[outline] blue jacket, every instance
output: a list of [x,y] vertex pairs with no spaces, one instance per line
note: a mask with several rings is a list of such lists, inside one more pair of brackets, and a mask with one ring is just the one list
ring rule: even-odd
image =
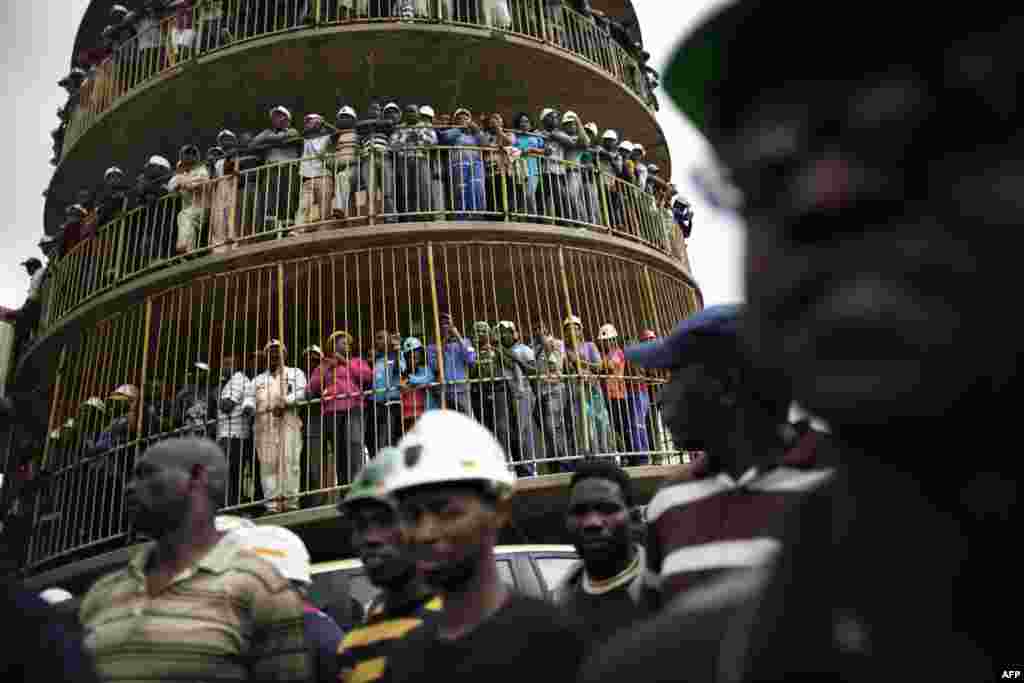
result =
[[373,392],[370,397],[375,402],[400,401],[400,378],[405,369],[405,361],[393,351],[386,354],[376,353],[373,369]]
[[[468,339],[464,338],[459,342],[446,342],[444,349],[444,360],[445,380],[449,382],[468,379],[468,370],[476,363],[476,351]],[[428,366],[440,377],[437,354],[437,346],[432,344],[427,348]],[[460,393],[468,391],[468,384],[459,384],[449,388]]]
[[[428,386],[436,381],[436,375],[433,369],[428,365],[418,366],[417,371],[408,376],[408,385],[418,387]],[[438,407],[433,391],[428,391],[425,406],[425,410],[430,410]]]
[[[440,145],[479,147],[484,145],[483,140],[479,134],[473,134],[462,128],[451,128],[440,132],[438,136]],[[458,152],[452,151],[451,158],[452,163],[482,162],[481,152],[474,150],[468,151]]]

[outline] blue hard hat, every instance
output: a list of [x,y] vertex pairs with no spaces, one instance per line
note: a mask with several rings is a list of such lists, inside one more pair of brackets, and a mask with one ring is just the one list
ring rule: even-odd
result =
[[715,337],[726,337],[735,339],[738,334],[743,305],[737,304],[725,304],[708,307],[684,320],[670,335],[657,340],[629,346],[625,350],[626,358],[631,362],[642,367],[657,369],[668,369],[680,367],[690,362],[696,362],[701,359],[694,355],[697,341],[702,338]]

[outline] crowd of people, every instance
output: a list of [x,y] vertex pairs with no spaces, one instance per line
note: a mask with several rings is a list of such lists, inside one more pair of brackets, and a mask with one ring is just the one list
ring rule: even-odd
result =
[[[303,349],[298,366],[288,365],[288,351],[279,340],[270,341],[251,367],[242,356],[224,357],[219,364],[196,363],[182,378],[153,388],[122,384],[107,398],[91,397],[52,434],[45,477],[69,467],[50,487],[47,508],[71,505],[86,492],[105,490],[118,502],[134,456],[120,447],[142,438],[144,442],[187,434],[215,438],[228,457],[230,478],[223,506],[254,504],[243,514],[260,514],[323,505],[332,486],[347,485],[369,455],[398,442],[424,412],[443,407],[475,417],[498,437],[520,476],[574,471],[579,460],[596,455],[618,456],[626,465],[642,465],[670,448],[652,398],[658,379],[625,364],[624,341],[612,323],[601,325],[595,341],[587,341],[580,318],[570,315],[564,322],[563,335],[555,336],[541,320],[522,334],[513,321],[473,322],[471,336],[464,336],[446,313],[439,319],[442,347],[386,330],[375,332],[373,350],[361,357],[349,332],[337,329],[324,343]],[[107,515],[96,515],[87,534],[98,537]],[[639,340],[655,339],[653,330],[643,330]],[[111,516],[118,519],[119,502]]]
[[[292,112],[280,105],[270,112],[270,126],[255,135],[222,129],[204,157],[196,144],[182,146],[176,166],[159,154],[152,154],[133,182],[120,166],[109,167],[95,186],[83,188],[66,211],[67,218],[54,244],[48,244],[56,260],[95,234],[98,229],[131,208],[150,205],[173,191],[183,196],[173,247],[178,254],[194,249],[201,234],[208,230],[211,245],[236,237],[243,225],[257,231],[367,215],[366,204],[380,198],[386,222],[397,222],[401,213],[423,220],[451,214],[472,219],[509,210],[534,220],[541,218],[627,227],[638,222],[624,185],[633,186],[650,197],[649,209],[670,208],[685,237],[692,228],[692,210],[673,185],[659,177],[659,166],[647,162],[644,146],[624,139],[613,128],[601,132],[595,122],[582,123],[576,112],[544,108],[536,128],[529,113],[516,113],[509,128],[499,112],[476,121],[464,107],[449,115],[436,116],[432,106],[373,102],[362,120],[350,105],[340,107],[333,125],[317,112],[305,115],[301,134],[292,125]],[[272,165],[296,161],[298,168]],[[260,173],[245,173],[261,167],[270,167]]]
[[[330,22],[388,18],[453,21],[513,30],[514,19],[529,22],[534,32],[539,31],[541,11],[546,19],[546,39],[560,45],[566,43],[568,30],[562,14],[563,7],[576,11],[580,16],[628,54],[632,63],[626,76],[637,91],[645,93],[650,104],[657,109],[656,90],[659,84],[658,74],[648,63],[651,55],[630,35],[636,24],[627,24],[593,9],[588,0],[547,0],[520,7],[520,0],[323,0],[317,4],[309,0],[148,0],[135,12],[120,4],[110,6],[109,24],[102,30],[98,44],[82,50],[73,60],[73,69],[57,83],[68,92],[68,102],[56,112],[61,124],[51,133],[54,141],[52,164],[58,165],[69,123],[78,107],[85,106],[103,112],[119,93],[115,79],[129,79],[129,74],[157,73],[197,53],[203,53],[261,33],[315,23],[317,19]],[[171,22],[170,30],[161,27],[161,22]],[[526,33],[523,26],[514,29]]]

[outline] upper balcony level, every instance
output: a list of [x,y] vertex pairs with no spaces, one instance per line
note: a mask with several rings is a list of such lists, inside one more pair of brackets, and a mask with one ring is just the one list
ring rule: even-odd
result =
[[667,167],[667,151],[657,151],[664,139],[649,109],[652,100],[641,63],[597,22],[564,6],[548,7],[544,0],[510,0],[506,14],[504,2],[451,0],[411,2],[411,15],[402,20],[400,3],[385,13],[371,0],[353,0],[351,9],[332,0],[299,3],[276,0],[205,1],[158,22],[139,24],[139,33],[120,44],[92,70],[73,99],[68,124],[63,136],[61,161],[48,192],[46,231],[52,232],[60,214],[55,204],[69,201],[73,182],[101,173],[114,160],[127,165],[127,158],[143,140],[158,147],[164,138],[181,139],[224,127],[245,128],[251,116],[260,127],[269,108],[280,103],[298,110],[332,112],[343,102],[359,107],[372,98],[389,94],[450,111],[461,105],[477,111],[537,111],[548,105],[585,112],[606,127],[630,127],[632,139],[642,142]]
[[[363,150],[354,142],[339,141],[329,153],[244,169],[236,156],[221,162],[222,176],[210,178],[207,164],[156,179],[130,209],[124,190],[101,197],[96,208],[65,226],[60,254],[49,266],[42,288],[39,336],[44,337],[96,301],[108,306],[119,296],[128,296],[142,283],[187,262],[194,267],[211,267],[226,259],[249,264],[267,249],[285,251],[314,232],[322,238],[351,245],[370,238],[379,243],[399,243],[430,230],[455,234],[461,229],[511,236],[526,229],[549,240],[601,238],[601,248],[645,254],[692,281],[682,230],[667,207],[666,184],[655,195],[604,170],[608,161],[599,161],[600,167],[550,159],[534,148],[524,156],[518,147],[423,146],[396,151]],[[463,129],[447,129],[447,138]],[[292,145],[307,144],[301,137]]]

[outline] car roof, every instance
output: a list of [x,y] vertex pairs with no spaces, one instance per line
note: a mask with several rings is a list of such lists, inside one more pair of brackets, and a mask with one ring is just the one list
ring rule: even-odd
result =
[[[516,554],[551,553],[570,553],[575,557],[576,551],[572,545],[543,544],[533,545],[508,545],[495,547],[495,554],[499,556],[506,556]],[[347,558],[338,560],[316,563],[312,565],[310,572],[314,575],[322,573],[344,570],[357,569],[362,567],[361,561],[356,558]]]

